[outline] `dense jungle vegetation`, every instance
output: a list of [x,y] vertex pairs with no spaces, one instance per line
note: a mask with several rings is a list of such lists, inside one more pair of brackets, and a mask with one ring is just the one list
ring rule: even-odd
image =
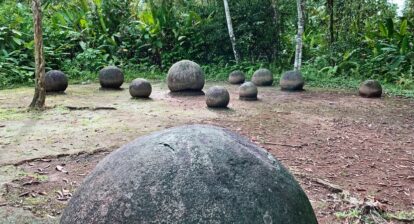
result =
[[[231,70],[239,68],[251,75],[254,70],[262,66],[270,67],[276,74],[292,69],[295,52],[295,36],[297,29],[297,14],[295,0],[245,0],[229,1],[232,20],[241,62],[235,62],[226,24],[223,1],[217,0],[73,0],[65,1],[45,0],[43,4],[43,27],[47,70],[59,69],[67,73],[72,81],[95,80],[98,69],[110,64],[121,66],[128,77],[163,78],[166,71],[172,63],[182,59],[190,59],[202,64],[210,80],[223,80]],[[366,78],[375,78],[396,88],[401,92],[414,89],[414,0],[407,0],[403,14],[398,14],[396,6],[391,4],[386,0],[351,0],[347,1],[327,0],[307,0],[306,5],[303,62],[303,73],[308,81],[317,85],[326,86],[334,85],[351,86]],[[33,39],[33,17],[29,0],[0,0],[0,88],[33,83],[34,72]]]

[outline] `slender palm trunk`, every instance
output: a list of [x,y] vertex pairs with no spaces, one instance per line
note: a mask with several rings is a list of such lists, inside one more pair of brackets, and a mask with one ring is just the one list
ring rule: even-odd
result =
[[240,60],[240,59],[236,46],[236,39],[234,33],[231,17],[228,1],[227,0],[223,0],[224,4],[225,12],[227,23],[230,39],[232,46],[235,59],[238,64]]
[[280,27],[281,27],[280,19],[280,15],[278,7],[278,0],[272,0],[271,3],[272,8],[273,10],[274,16],[275,34],[275,49],[274,56],[277,58],[279,56],[280,46],[280,35],[281,31]]
[[35,93],[32,101],[29,108],[36,109],[43,109],[45,102],[46,95],[45,86],[45,62],[43,54],[43,47],[42,24],[42,19],[41,0],[32,0],[32,6],[34,26],[34,34],[35,56]]
[[294,69],[298,71],[302,70],[301,69],[302,63],[302,52],[303,44],[302,39],[304,31],[304,14],[305,4],[305,0],[297,0],[298,20],[298,31],[296,39],[296,52],[295,56]]

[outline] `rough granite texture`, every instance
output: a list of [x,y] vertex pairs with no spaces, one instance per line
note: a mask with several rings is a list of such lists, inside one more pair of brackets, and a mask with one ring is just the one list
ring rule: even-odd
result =
[[176,63],[169,69],[167,77],[167,81],[169,89],[173,92],[184,91],[200,91],[204,88],[205,80],[204,73],[202,69],[197,63],[187,60],[183,60]]
[[230,84],[241,84],[245,82],[245,74],[241,71],[237,71],[239,70],[235,71],[234,71],[229,74],[229,76],[228,80]]
[[281,90],[286,91],[302,91],[305,83],[303,77],[299,71],[288,71],[283,74],[280,80],[280,84]]
[[209,88],[206,94],[206,103],[208,107],[212,107],[223,108],[227,107],[230,101],[230,95],[228,91],[225,87],[218,86],[214,86],[210,88]]
[[266,69],[259,69],[253,74],[252,78],[252,82],[257,86],[271,86],[273,83],[273,75],[270,70]]
[[257,100],[258,90],[258,88],[251,82],[247,82],[243,84],[239,87],[239,99],[241,100],[245,100],[250,101],[248,100],[254,101],[252,100]]
[[67,89],[68,85],[68,79],[66,75],[61,71],[55,70],[54,70],[47,72],[45,75],[45,86],[46,92],[63,92]]
[[378,81],[374,80],[368,80],[364,82],[360,85],[359,92],[360,96],[368,98],[378,98],[382,96],[382,87],[380,83]]
[[130,85],[129,88],[130,95],[133,97],[140,98],[147,98],[151,95],[152,91],[152,87],[150,83],[150,82],[145,79],[141,79],[139,78],[134,80],[133,80]]
[[99,73],[99,80],[102,88],[110,88],[117,89],[121,87],[124,81],[124,76],[122,70],[114,66],[110,66],[103,68]]
[[134,223],[254,223],[312,224],[317,223],[313,210],[306,195],[290,173],[266,151],[237,134],[218,127],[199,125],[193,125],[169,129],[139,138],[115,151],[102,160],[74,194],[63,214],[60,223],[64,224],[105,223],[109,224]]

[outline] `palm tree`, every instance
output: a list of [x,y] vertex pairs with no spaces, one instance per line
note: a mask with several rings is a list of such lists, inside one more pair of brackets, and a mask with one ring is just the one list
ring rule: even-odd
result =
[[233,29],[232,21],[230,12],[229,5],[227,0],[223,0],[224,4],[225,11],[227,23],[230,39],[232,45],[234,56],[237,64],[238,63],[239,63],[240,58],[238,52],[236,48],[236,40]]
[[302,52],[303,44],[302,39],[304,31],[304,16],[305,4],[305,0],[297,0],[298,21],[298,31],[296,39],[296,50],[294,66],[294,70],[300,71],[301,70],[302,60]]

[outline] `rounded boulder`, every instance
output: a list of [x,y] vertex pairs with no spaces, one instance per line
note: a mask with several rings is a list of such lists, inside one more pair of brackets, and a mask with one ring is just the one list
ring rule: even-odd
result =
[[223,87],[219,86],[215,86],[210,88],[209,88],[206,94],[206,103],[208,107],[223,108],[227,107],[229,103],[230,99],[230,95],[227,89]]
[[150,83],[150,82],[145,79],[138,79],[140,78],[133,80],[130,85],[129,88],[130,95],[135,98],[147,98],[151,95],[152,91],[152,87]]
[[111,224],[116,223],[262,223],[309,224],[317,223],[312,207],[306,195],[294,178],[271,154],[237,134],[222,128],[200,125],[194,125],[169,129],[139,138],[115,151],[102,160],[83,182],[69,202],[60,220],[60,224],[95,223]]
[[380,98],[382,95],[382,87],[380,83],[378,81],[374,80],[368,80],[364,82],[360,85],[359,92],[360,96],[368,98]]
[[110,66],[103,68],[99,73],[99,78],[100,84],[102,88],[108,88],[117,89],[121,87],[124,81],[124,77],[123,73],[121,69],[115,66]]
[[252,82],[257,86],[271,86],[273,83],[273,75],[271,71],[267,69],[259,69],[253,74],[252,78]]
[[229,76],[228,80],[230,84],[240,84],[245,82],[245,74],[241,71],[234,71],[230,73]]
[[66,74],[61,71],[55,70],[54,70],[47,72],[45,75],[45,86],[46,92],[63,92],[67,89],[68,85],[68,79],[66,75]]
[[288,71],[283,74],[280,80],[280,84],[281,90],[286,91],[302,91],[305,83],[303,77],[299,71]]
[[205,80],[204,73],[202,69],[197,63],[187,60],[183,60],[176,63],[169,69],[167,77],[167,81],[168,87],[172,92],[187,91],[200,91],[204,88]]
[[258,89],[254,83],[250,82],[246,82],[239,87],[239,99],[241,100],[252,101],[257,100],[258,90]]

